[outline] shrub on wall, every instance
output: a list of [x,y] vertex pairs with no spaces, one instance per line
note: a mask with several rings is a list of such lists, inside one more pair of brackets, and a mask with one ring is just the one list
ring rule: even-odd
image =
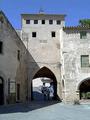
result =
[[81,93],[81,97],[82,99],[86,99],[86,93]]
[[78,99],[75,99],[74,101],[74,105],[80,105],[80,103]]
[[87,92],[86,94],[86,98],[89,99],[90,99],[90,92]]

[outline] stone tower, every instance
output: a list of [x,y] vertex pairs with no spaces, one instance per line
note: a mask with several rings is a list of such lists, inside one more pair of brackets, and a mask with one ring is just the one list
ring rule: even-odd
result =
[[[55,83],[57,87],[56,89],[56,93],[60,99],[62,99],[62,95],[61,74],[61,54],[62,54],[61,51],[62,45],[60,44],[62,39],[62,30],[65,25],[65,15],[49,14],[40,13],[38,14],[23,14],[21,15],[22,19],[22,39],[25,45],[30,53],[32,57],[33,58],[29,61],[27,62],[31,65],[29,67],[28,65],[29,77],[28,75],[29,88],[31,88],[32,79],[34,78],[41,77],[47,77],[52,79],[57,82]],[[31,99],[31,89],[27,90],[29,91],[28,96],[29,94],[29,99]]]

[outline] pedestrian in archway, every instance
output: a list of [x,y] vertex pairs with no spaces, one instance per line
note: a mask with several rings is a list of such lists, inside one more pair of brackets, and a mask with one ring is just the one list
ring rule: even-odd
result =
[[49,92],[49,98],[52,99],[54,98],[54,90],[53,83],[50,83]]
[[44,100],[48,99],[47,98],[47,86],[46,88],[45,83],[43,83],[43,87],[42,85],[41,89],[42,94],[43,92]]

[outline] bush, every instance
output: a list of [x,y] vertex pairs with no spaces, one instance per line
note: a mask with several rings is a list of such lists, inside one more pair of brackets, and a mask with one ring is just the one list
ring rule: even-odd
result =
[[86,99],[87,98],[86,93],[81,93],[81,97],[82,99]]
[[80,104],[79,100],[75,99],[77,100],[74,100],[74,105],[80,105]]
[[88,92],[86,93],[87,99],[90,99],[90,92]]

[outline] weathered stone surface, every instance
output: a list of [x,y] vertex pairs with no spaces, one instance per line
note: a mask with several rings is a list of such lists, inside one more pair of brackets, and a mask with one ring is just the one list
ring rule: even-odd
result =
[[[31,85],[32,80],[34,76],[41,68],[46,67],[52,71],[56,78],[57,82],[57,93],[60,98],[61,99],[62,99],[62,95],[61,80],[61,60],[60,62],[61,57],[60,55],[61,53],[60,48],[61,50],[60,41],[62,34],[62,29],[64,26],[64,16],[61,17],[60,15],[58,16],[57,14],[56,16],[52,15],[42,15],[38,16],[38,14],[34,15],[24,14],[26,15],[22,15],[22,29],[21,34],[22,32],[22,37],[21,35],[22,40],[26,46],[33,59],[29,61],[30,64],[29,69],[30,77],[29,81]],[[51,33],[53,30],[56,34],[56,36],[54,37],[51,36]],[[59,25],[56,24],[56,22],[58,19],[61,20],[61,24]],[[36,32],[37,37],[32,37],[32,32]],[[49,19],[51,19],[53,20],[53,24],[51,26],[49,23]],[[34,24],[34,20],[36,19],[38,20],[38,24]],[[27,19],[30,20],[30,24],[26,24],[26,21]],[[44,19],[45,19],[45,23],[44,25],[40,22]],[[28,40],[25,41],[25,37],[27,34]],[[32,86],[29,86],[29,87],[30,88]]]
[[[90,58],[90,30],[85,28],[85,31],[87,31],[87,38],[85,39],[80,39],[80,31],[84,30],[84,27],[79,28],[78,26],[76,30],[76,27],[72,27],[68,29],[63,28],[65,25],[64,16],[62,15],[54,15],[24,14],[22,16],[22,28],[21,30],[17,30],[17,34],[14,29],[6,18],[3,13],[0,17],[0,39],[3,43],[3,54],[0,54],[0,75],[4,80],[4,103],[6,103],[9,98],[8,89],[9,89],[8,82],[8,81],[12,81],[16,83],[14,85],[20,84],[20,101],[25,103],[26,99],[31,100],[32,86],[32,81],[35,76],[42,68],[46,68],[53,74],[55,79],[56,79],[57,85],[57,94],[61,100],[65,101],[66,102],[75,101],[73,100],[79,99],[79,87],[82,81],[88,78],[90,78],[90,67],[82,68],[81,65],[81,55],[89,55]],[[20,62],[17,58],[17,50],[20,50]],[[56,32],[56,36],[54,37],[50,36],[52,31]],[[58,19],[61,20],[61,24],[57,26],[56,22]],[[30,24],[26,24],[26,19],[30,19]],[[49,24],[49,19],[53,20],[53,25]],[[32,37],[32,32],[36,32],[36,37]],[[15,98],[17,95],[16,91],[17,87],[15,85],[15,93],[14,91]],[[45,25],[41,24],[41,20],[45,20]],[[38,24],[34,24],[34,20],[38,20]],[[47,72],[47,76],[50,77],[48,74]],[[46,72],[48,71],[43,71]]]
[[[0,14],[2,15],[3,19],[3,24],[0,20],[0,41],[4,42],[3,43],[3,51],[1,55],[0,53],[0,77],[2,77],[4,81],[4,103],[6,104],[8,101],[10,104],[11,100],[11,99],[10,95],[11,97],[9,82],[11,83],[11,82],[15,83],[13,87],[15,87],[15,91],[13,92],[14,96],[14,98],[12,98],[12,102],[16,102],[17,98],[17,83],[21,84],[20,85],[20,100],[25,102],[26,101],[27,89],[27,77],[28,79],[27,70],[27,57],[28,53],[23,43],[19,37],[16,32],[7,19],[1,11]],[[19,49],[20,53],[20,59],[19,61],[17,57],[18,51]]]
[[65,75],[64,73],[65,78],[65,82],[66,98],[64,99],[74,100],[75,98],[79,99],[79,96],[77,92],[79,87],[79,85],[81,82],[81,81],[85,80],[85,79],[90,77],[90,69],[89,67],[85,68],[82,68],[81,65],[81,55],[89,55],[90,57],[90,39],[89,41],[90,35],[90,30],[86,30],[87,32],[87,38],[85,39],[80,39],[80,31],[76,32],[78,31],[73,31],[73,32],[69,30],[68,31],[64,31],[63,44],[63,50],[64,54],[63,52],[64,62],[64,67]]

